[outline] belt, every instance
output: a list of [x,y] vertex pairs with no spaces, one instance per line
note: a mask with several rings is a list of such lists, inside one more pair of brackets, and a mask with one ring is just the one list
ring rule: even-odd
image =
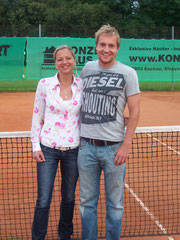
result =
[[112,145],[120,143],[118,142],[109,141],[103,140],[93,139],[89,138],[81,137],[83,139],[87,142],[93,145],[98,146],[105,146]]
[[66,151],[74,149],[78,147],[79,146],[74,146],[72,147],[55,147],[53,148],[61,151]]

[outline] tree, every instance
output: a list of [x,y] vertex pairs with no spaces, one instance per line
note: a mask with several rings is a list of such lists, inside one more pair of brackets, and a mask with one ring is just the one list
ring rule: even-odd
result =
[[[51,24],[51,33],[55,34],[56,36],[60,36],[83,37],[94,37],[95,32],[102,24],[107,23],[113,23],[113,20],[116,14],[115,14],[105,5],[101,3],[97,4],[92,4],[86,3],[82,4],[81,2],[71,1],[71,3],[67,3],[67,0],[66,2],[62,2],[60,6],[56,10],[51,8],[48,12],[47,15],[47,21],[50,26]],[[56,29],[53,28],[53,25],[55,25]],[[49,29],[47,33],[45,34],[49,34]]]
[[154,25],[159,26],[170,26],[174,25],[176,26],[180,26],[180,1],[178,0],[165,0],[167,1],[161,0],[139,0],[139,10],[138,15],[140,19],[142,16],[146,23],[147,20],[150,19],[154,22]]
[[40,22],[41,23],[45,22],[46,11],[47,9],[46,4],[42,2],[31,1],[27,0],[18,0],[14,1],[10,0],[3,1],[6,2],[8,7],[5,8],[7,8],[8,14],[6,14],[6,22],[11,26],[9,27],[8,28],[10,33],[14,36],[25,36],[29,35],[30,32],[32,36],[37,34],[37,30],[35,28],[31,27],[36,25],[36,28]]
[[[83,37],[93,37],[96,30],[102,25],[108,23],[114,26],[119,30],[122,37],[135,38],[158,38],[168,35],[166,26],[180,26],[180,0],[95,0],[18,0],[0,0],[0,36],[38,36],[38,25],[42,23],[42,36],[60,36]],[[156,27],[160,28],[156,31]]]

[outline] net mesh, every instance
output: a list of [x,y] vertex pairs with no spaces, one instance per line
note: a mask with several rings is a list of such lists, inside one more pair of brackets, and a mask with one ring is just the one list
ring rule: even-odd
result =
[[[180,158],[180,126],[137,128],[134,138],[130,155],[127,165],[126,175],[124,187],[124,210],[122,230],[122,237],[146,236],[157,235],[173,235],[180,234],[180,200],[179,196],[180,192],[180,166],[179,162]],[[1,221],[0,228],[0,240],[13,239],[31,239],[31,227],[37,193],[36,164],[32,157],[32,151],[30,139],[30,132],[15,132],[13,133],[0,133],[0,217]],[[59,218],[60,192],[61,181],[60,170],[58,170],[56,177],[50,212],[48,231],[46,239],[52,240],[58,239],[57,228]],[[104,184],[104,177],[102,174],[101,179],[101,192],[98,207],[98,239],[105,239],[105,226],[106,204]],[[76,196],[74,222],[74,230],[73,239],[80,239],[81,233],[81,220],[78,206],[79,202],[79,182],[76,191]]]

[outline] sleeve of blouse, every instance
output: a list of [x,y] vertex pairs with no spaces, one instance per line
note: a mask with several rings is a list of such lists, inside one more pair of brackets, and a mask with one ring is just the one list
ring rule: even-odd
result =
[[44,85],[42,80],[40,80],[37,87],[36,92],[35,100],[34,105],[32,121],[31,132],[31,139],[33,152],[41,150],[40,143],[40,136],[41,132],[44,122],[45,104],[45,92]]

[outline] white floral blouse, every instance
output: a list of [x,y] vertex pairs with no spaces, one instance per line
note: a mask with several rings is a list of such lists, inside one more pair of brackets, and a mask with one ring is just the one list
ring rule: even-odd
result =
[[71,100],[64,101],[60,96],[60,87],[61,87],[56,74],[54,77],[46,78],[40,80],[37,87],[32,121],[31,133],[31,137],[33,152],[41,150],[40,143],[46,146],[51,147],[71,147],[79,145],[80,116],[81,98],[83,88],[82,84],[82,80],[74,76],[72,85],[72,89],[73,95]]

